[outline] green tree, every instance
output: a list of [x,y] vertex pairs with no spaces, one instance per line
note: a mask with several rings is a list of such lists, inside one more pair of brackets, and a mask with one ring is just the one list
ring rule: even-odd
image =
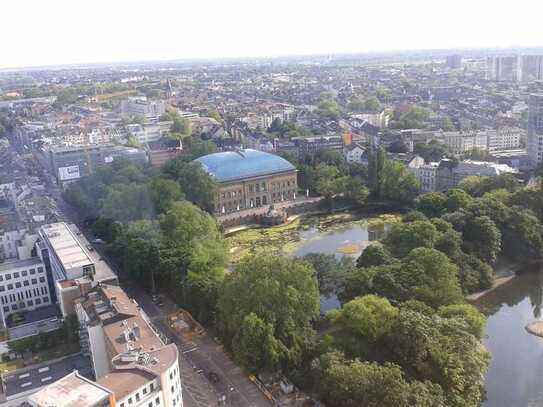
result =
[[141,219],[150,219],[155,216],[154,205],[149,194],[149,190],[146,185],[139,185],[134,182],[129,184],[115,184],[108,188],[108,192],[104,200],[100,211],[103,216],[124,223]]
[[528,210],[518,207],[512,207],[511,216],[503,229],[503,240],[502,249],[505,255],[511,259],[520,262],[534,261],[543,258],[543,227],[535,215]]
[[368,149],[368,184],[370,191],[371,195],[376,199],[380,199],[383,179],[383,171],[386,160],[385,152],[382,148],[376,149]]
[[430,221],[417,221],[409,223],[395,223],[384,239],[383,244],[394,257],[405,257],[414,249],[420,247],[433,248],[439,236],[435,226]]
[[445,306],[439,308],[438,313],[441,317],[448,318],[457,318],[466,324],[469,332],[480,340],[483,336],[486,323],[486,319],[484,315],[478,311],[475,307],[469,304],[453,304]]
[[446,195],[440,192],[432,192],[421,195],[417,198],[416,203],[416,209],[421,212],[429,218],[438,217],[442,214],[446,205],[447,199]]
[[495,223],[487,216],[479,216],[468,219],[462,231],[464,240],[464,246],[465,250],[476,255],[483,260],[491,263],[495,261],[501,248],[501,234]]
[[156,178],[150,184],[150,191],[157,213],[164,213],[170,206],[173,202],[181,200],[183,198],[183,194],[178,183],[170,179]]
[[199,162],[192,162],[188,163],[178,159],[168,161],[163,169],[164,172],[178,182],[187,199],[201,208],[209,212],[213,212],[215,203],[215,199],[218,188],[216,183],[202,167]]
[[[273,326],[274,337],[285,351],[281,356],[282,368],[299,363],[301,344],[313,335],[310,322],[318,316],[319,308],[319,294],[315,272],[308,263],[301,260],[277,257],[265,252],[260,252],[253,256],[243,259],[225,281],[219,298],[220,322],[220,331],[227,347],[233,350],[233,341],[238,335],[246,316],[253,313],[265,323]],[[261,366],[272,370],[274,366]]]
[[218,149],[216,144],[209,140],[202,141],[194,142],[191,144],[191,158],[194,159],[210,154],[218,152]]
[[390,304],[389,300],[373,295],[367,295],[362,297],[358,297],[348,302],[339,310],[331,311],[328,315],[331,320],[349,335],[353,336],[359,340],[369,343],[375,342],[390,331],[394,325],[398,314],[398,310]]
[[437,250],[419,247],[411,252],[406,258],[402,266],[402,279],[406,279],[408,299],[416,299],[424,302],[433,307],[455,303],[459,302],[462,297],[457,277],[458,273],[458,267],[449,260],[447,256]]
[[379,266],[383,265],[390,264],[393,260],[391,256],[384,247],[380,244],[371,244],[363,250],[361,254],[358,258],[356,263],[358,267],[364,268],[368,267]]
[[326,119],[335,120],[339,119],[342,113],[342,110],[335,100],[331,99],[323,99],[318,105],[316,112],[318,115]]
[[430,383],[423,383],[415,381],[411,383],[407,382],[400,367],[393,364],[380,365],[374,362],[364,362],[357,360],[347,360],[340,354],[329,353],[322,356],[317,364],[320,375],[319,392],[322,400],[332,407],[406,407],[410,406],[433,407],[444,405],[444,398],[442,390],[437,386]]
[[471,196],[463,190],[458,188],[454,188],[447,191],[446,196],[445,208],[447,212],[453,212],[463,208],[469,205],[472,201]]
[[446,399],[442,405],[457,407],[479,407],[484,397],[484,374],[488,366],[489,356],[475,336],[470,333],[465,322],[454,318],[443,318],[425,315],[402,307],[395,326],[386,341],[387,347],[393,354],[391,359],[420,380],[428,380],[438,385],[443,389]]
[[381,197],[384,200],[399,206],[410,205],[412,204],[419,191],[419,184],[417,179],[414,174],[410,171],[401,163],[393,161],[386,161],[382,173]]
[[218,296],[218,292],[224,278],[224,271],[228,260],[226,244],[216,221],[213,217],[187,201],[179,201],[172,204],[165,214],[161,215],[159,222],[162,233],[160,257],[160,267],[164,282],[172,294],[178,298],[178,302],[195,312],[196,317],[204,321],[212,321],[215,317],[215,313]]
[[416,143],[413,150],[415,154],[421,156],[427,163],[432,162],[437,162],[448,155],[449,152],[447,146],[435,140],[433,140],[428,143]]
[[232,342],[232,350],[238,363],[250,372],[257,373],[265,369],[273,371],[277,369],[279,363],[282,350],[280,345],[273,334],[274,328],[271,323],[266,323],[254,313],[251,312],[243,318],[241,326]]

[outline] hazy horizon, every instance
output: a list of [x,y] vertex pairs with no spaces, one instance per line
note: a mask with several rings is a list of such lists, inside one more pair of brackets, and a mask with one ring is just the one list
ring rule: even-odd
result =
[[0,7],[7,18],[0,27],[0,36],[4,39],[0,61],[0,69],[45,66],[156,61],[266,58],[296,56],[354,54],[457,49],[484,49],[533,48],[543,46],[543,33],[539,19],[543,6],[524,0],[517,1],[514,7],[502,7],[495,1],[472,2],[463,0],[448,3],[417,0],[408,3],[397,0],[381,3],[305,1],[291,2],[281,0],[259,5],[243,0],[224,2],[202,0],[197,2],[175,3],[165,0],[115,1],[97,0],[91,3],[74,0],[39,1],[31,0],[24,2],[10,2]]

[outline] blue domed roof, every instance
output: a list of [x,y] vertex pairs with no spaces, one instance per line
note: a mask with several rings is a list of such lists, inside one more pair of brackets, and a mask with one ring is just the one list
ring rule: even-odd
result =
[[278,156],[264,152],[251,149],[231,151],[210,154],[194,160],[201,163],[205,171],[209,173],[217,182],[226,182],[246,178],[271,174],[295,170],[294,166],[286,160]]

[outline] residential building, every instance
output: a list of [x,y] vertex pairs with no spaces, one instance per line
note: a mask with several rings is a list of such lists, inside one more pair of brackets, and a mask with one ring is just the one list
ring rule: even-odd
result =
[[543,162],[543,94],[531,94],[529,101],[528,130],[527,151],[534,167],[537,166]]
[[32,407],[115,407],[115,401],[113,392],[81,375],[76,370],[53,383],[49,384],[29,397],[27,403]]
[[519,128],[505,127],[501,127],[495,130],[490,130],[486,131],[488,136],[487,140],[488,144],[487,149],[489,152],[496,151],[507,150],[511,150],[520,148],[521,144],[521,140],[525,135],[525,131]]
[[102,284],[87,293],[85,297],[76,303],[76,312],[80,325],[82,346],[90,356],[97,384],[113,392],[116,407],[183,407],[181,376],[178,350],[175,344],[165,344],[152,326],[148,318],[135,301],[129,298],[120,287]]
[[367,163],[368,159],[366,149],[357,143],[353,143],[346,146],[344,150],[344,154],[345,160],[349,163]]
[[425,193],[432,192],[436,191],[437,170],[439,163],[431,162],[433,163],[425,163],[424,159],[420,156],[416,156],[408,163],[407,168],[412,172],[413,172],[419,182],[420,186],[420,192]]
[[215,211],[220,214],[238,211],[243,209],[257,207],[283,201],[296,199],[297,189],[297,172],[294,166],[286,160],[278,156],[264,152],[250,149],[245,149],[211,154],[196,159],[219,185],[217,196],[215,202]]
[[452,131],[454,132],[445,132],[437,133],[436,139],[443,142],[448,148],[451,153],[456,154],[463,154],[471,151],[475,149],[483,151],[487,151],[488,141],[488,135],[484,132],[473,132],[465,133]]
[[466,161],[456,162],[449,159],[442,159],[437,167],[436,178],[436,191],[446,191],[457,186],[460,181],[469,176],[478,176],[493,177],[507,173],[513,174],[519,172],[505,164],[499,164],[491,162],[475,161],[468,160]]
[[307,156],[314,156],[318,152],[324,150],[329,150],[341,152],[343,151],[344,141],[342,136],[316,136],[312,137],[295,137],[291,139],[297,149],[297,154],[300,159]]

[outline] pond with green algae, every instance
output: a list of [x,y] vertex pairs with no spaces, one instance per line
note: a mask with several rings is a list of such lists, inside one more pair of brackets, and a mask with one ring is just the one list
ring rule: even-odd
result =
[[[392,224],[400,221],[401,216],[388,214],[366,217],[352,213],[344,213],[335,215],[315,216],[294,219],[290,224],[268,228],[244,230],[233,234],[226,239],[229,243],[233,262],[237,262],[246,255],[254,253],[260,249],[270,250],[279,255],[295,256],[300,257],[310,253],[332,254],[337,257],[348,256],[357,258],[365,247],[372,242],[381,239]],[[321,312],[326,312],[340,306],[336,295],[332,293],[326,296],[321,295]]]

